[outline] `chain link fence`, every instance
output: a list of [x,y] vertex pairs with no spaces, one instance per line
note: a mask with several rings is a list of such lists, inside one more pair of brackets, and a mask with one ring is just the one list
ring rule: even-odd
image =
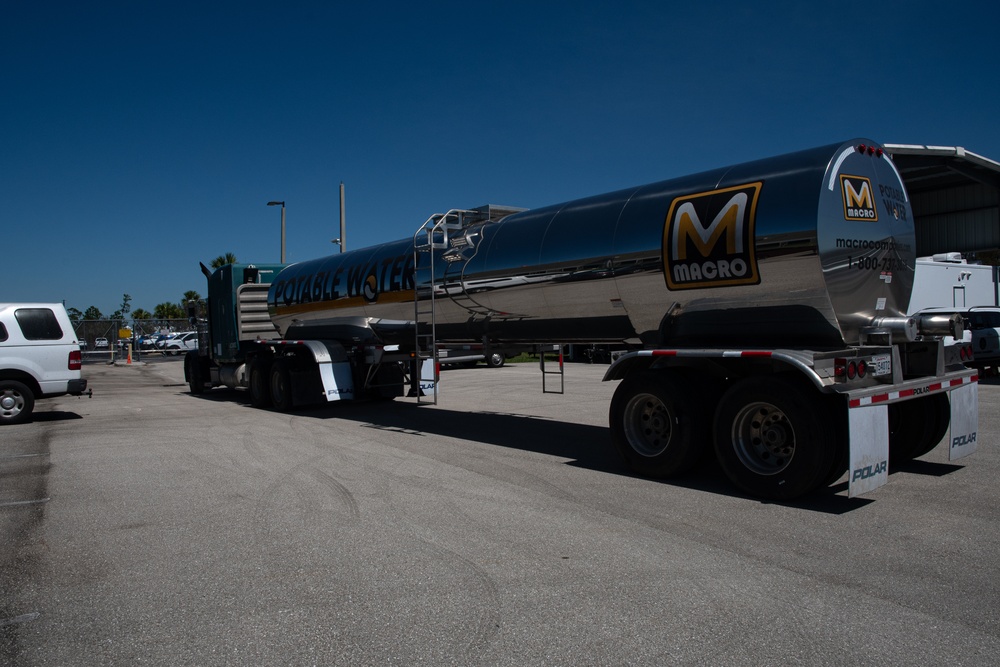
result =
[[[110,361],[122,357],[131,351],[133,358],[146,354],[163,354],[155,346],[155,341],[159,336],[192,330],[188,319],[124,319],[78,320],[72,323],[85,359],[98,359],[106,356]],[[131,335],[125,333],[126,328]]]

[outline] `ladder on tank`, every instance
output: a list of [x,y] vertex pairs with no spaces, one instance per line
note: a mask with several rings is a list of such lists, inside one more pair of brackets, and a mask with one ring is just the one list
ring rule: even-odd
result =
[[[453,209],[443,214],[434,214],[415,232],[413,239],[414,265],[414,366],[411,370],[416,379],[415,391],[418,404],[429,402],[437,405],[439,366],[436,330],[436,318],[435,251],[444,251],[452,247],[452,234],[465,228],[465,216],[475,212],[459,209]],[[423,395],[422,387],[434,385],[431,398]],[[429,371],[425,370],[428,360],[432,361]],[[427,372],[432,373],[431,377],[426,376]]]

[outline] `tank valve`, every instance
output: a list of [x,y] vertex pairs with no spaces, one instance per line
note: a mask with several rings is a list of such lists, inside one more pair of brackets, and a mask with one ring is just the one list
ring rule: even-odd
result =
[[887,317],[883,318],[876,318],[871,321],[871,332],[883,331],[887,331],[894,337],[901,336],[907,341],[911,342],[917,339],[918,333],[918,326],[914,317]]
[[957,340],[962,340],[964,335],[965,327],[964,317],[957,313],[952,314],[929,314],[919,315],[919,331],[921,335],[940,336],[951,336]]

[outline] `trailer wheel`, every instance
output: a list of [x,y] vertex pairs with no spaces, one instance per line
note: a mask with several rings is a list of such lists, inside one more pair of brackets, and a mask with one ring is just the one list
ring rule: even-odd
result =
[[269,386],[271,398],[274,408],[281,412],[285,412],[293,408],[291,378],[287,362],[281,359],[276,359],[272,365],[270,371],[270,382]]
[[724,472],[736,486],[753,496],[776,500],[795,498],[816,489],[828,479],[834,466],[837,453],[836,429],[825,404],[807,400],[803,388],[780,378],[744,378],[723,395],[716,413],[714,438],[717,458]]
[[612,443],[632,471],[648,477],[665,478],[688,470],[697,462],[707,438],[707,421],[684,387],[674,379],[661,373],[650,372],[624,379],[615,392],[610,406],[610,426]]
[[197,351],[190,351],[185,356],[184,365],[185,363],[185,374],[188,381],[190,394],[200,394],[204,392],[205,388],[201,362]]
[[251,405],[256,408],[265,409],[271,407],[271,399],[269,385],[270,365],[270,359],[263,357],[257,357],[248,362],[247,375],[247,379]]
[[941,393],[889,405],[889,458],[890,466],[903,463],[926,454],[936,447],[947,431],[950,423],[950,404],[946,394]]
[[0,380],[0,424],[15,424],[29,421],[34,405],[34,395],[26,385],[13,380]]

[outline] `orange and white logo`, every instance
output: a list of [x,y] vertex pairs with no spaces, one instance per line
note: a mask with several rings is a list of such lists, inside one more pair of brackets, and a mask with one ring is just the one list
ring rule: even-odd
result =
[[674,199],[665,220],[662,245],[664,273],[668,289],[675,290],[754,284],[760,283],[755,253],[754,227],[757,202],[762,181],[689,195]]
[[869,221],[873,222],[879,220],[871,183],[867,177],[840,175],[844,208],[845,219],[853,221]]

